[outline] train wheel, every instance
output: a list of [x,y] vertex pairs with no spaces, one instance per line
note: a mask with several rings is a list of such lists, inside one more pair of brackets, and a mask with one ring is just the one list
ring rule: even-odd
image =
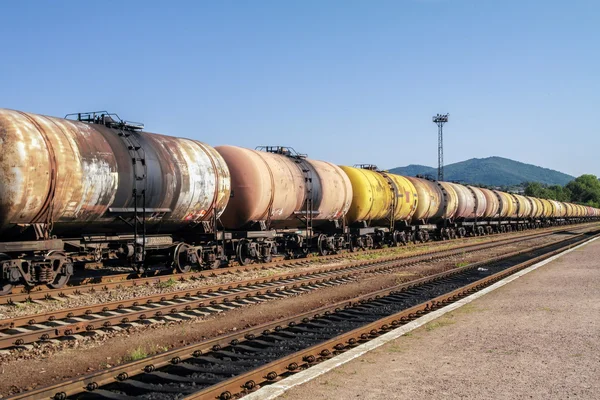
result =
[[248,249],[249,243],[247,239],[241,239],[238,243],[238,245],[236,251],[237,258],[240,265],[248,265],[252,261],[250,257],[248,257]]
[[197,256],[192,250],[190,246],[184,243],[179,243],[174,252],[174,258],[173,263],[178,272],[185,273],[189,272],[194,264],[198,263],[193,260],[197,260]]
[[323,256],[325,256],[329,254],[329,250],[327,248],[327,236],[323,234],[320,234],[318,238],[318,246],[319,254]]
[[[13,286],[14,285],[4,280],[0,280],[0,295],[6,295],[11,293]],[[7,255],[3,253],[0,253],[0,261],[10,260],[11,258]]]
[[352,253],[357,251],[357,248],[353,238],[351,237],[348,241],[348,246],[349,252],[353,252]]
[[[61,269],[64,265],[68,261],[65,253],[61,251],[50,251],[46,256],[46,258],[52,260],[53,264],[53,269],[55,272]],[[49,283],[47,286],[53,289],[59,289],[65,286],[65,285],[69,280],[72,275],[72,271],[72,266],[66,270],[71,272],[71,273],[56,273],[55,277],[52,283]]]

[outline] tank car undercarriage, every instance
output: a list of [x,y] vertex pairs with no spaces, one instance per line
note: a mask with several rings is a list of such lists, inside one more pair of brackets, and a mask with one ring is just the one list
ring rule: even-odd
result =
[[346,230],[316,232],[307,235],[307,231],[246,231],[199,235],[195,240],[176,240],[168,235],[147,235],[144,244],[139,236],[135,242],[133,235],[98,236],[85,236],[80,239],[57,239],[17,242],[0,242],[0,295],[10,293],[14,285],[22,284],[29,288],[39,285],[46,285],[52,288],[62,288],[76,272],[89,264],[101,264],[106,267],[117,266],[130,268],[139,275],[161,268],[178,273],[224,267],[236,262],[241,265],[271,261],[274,256],[280,255],[288,259],[305,257],[312,254],[324,255],[405,245],[410,242],[423,243],[432,240],[449,240],[457,238],[487,235],[584,222],[594,219],[574,218],[492,221],[466,221],[442,224],[421,224],[413,226],[399,226],[394,229],[386,227],[351,228]]

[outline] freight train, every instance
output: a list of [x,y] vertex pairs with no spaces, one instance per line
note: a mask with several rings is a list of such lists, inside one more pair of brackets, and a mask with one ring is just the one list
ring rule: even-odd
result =
[[396,175],[377,169],[374,165],[338,166],[329,162],[312,160],[288,147],[264,146],[254,150],[232,146],[212,147],[198,141],[144,132],[142,124],[125,121],[108,112],[79,113],[57,118],[0,108],[0,294],[10,293],[14,285],[62,287],[76,271],[91,263],[129,266],[139,273],[159,265],[181,272],[197,269],[218,268],[232,262],[243,264],[270,260],[276,254],[297,258],[316,251],[323,255],[341,251],[400,245],[404,243],[495,233],[598,219],[600,210],[580,205],[529,197],[471,186]]

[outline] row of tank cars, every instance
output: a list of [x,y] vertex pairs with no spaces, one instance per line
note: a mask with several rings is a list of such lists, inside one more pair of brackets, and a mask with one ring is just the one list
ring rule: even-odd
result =
[[338,166],[328,162],[312,160],[285,147],[264,147],[254,150],[232,146],[211,147],[198,141],[143,132],[143,125],[124,121],[106,112],[76,114],[58,118],[4,109],[0,109],[0,293],[10,293],[14,284],[63,286],[76,270],[90,263],[133,267],[138,272],[161,265],[183,272],[195,269],[217,268],[233,261],[243,264],[270,260],[275,254],[296,257],[314,252],[325,253],[397,245],[409,242],[487,234],[596,219],[600,214],[599,209],[453,183],[400,176],[379,170],[372,165]]

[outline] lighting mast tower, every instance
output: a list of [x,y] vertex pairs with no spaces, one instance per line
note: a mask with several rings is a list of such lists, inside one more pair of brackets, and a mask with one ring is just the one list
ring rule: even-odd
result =
[[438,181],[442,181],[444,179],[443,172],[443,125],[448,121],[449,113],[445,114],[439,114],[435,115],[432,119],[434,123],[438,126],[438,178],[437,176]]

